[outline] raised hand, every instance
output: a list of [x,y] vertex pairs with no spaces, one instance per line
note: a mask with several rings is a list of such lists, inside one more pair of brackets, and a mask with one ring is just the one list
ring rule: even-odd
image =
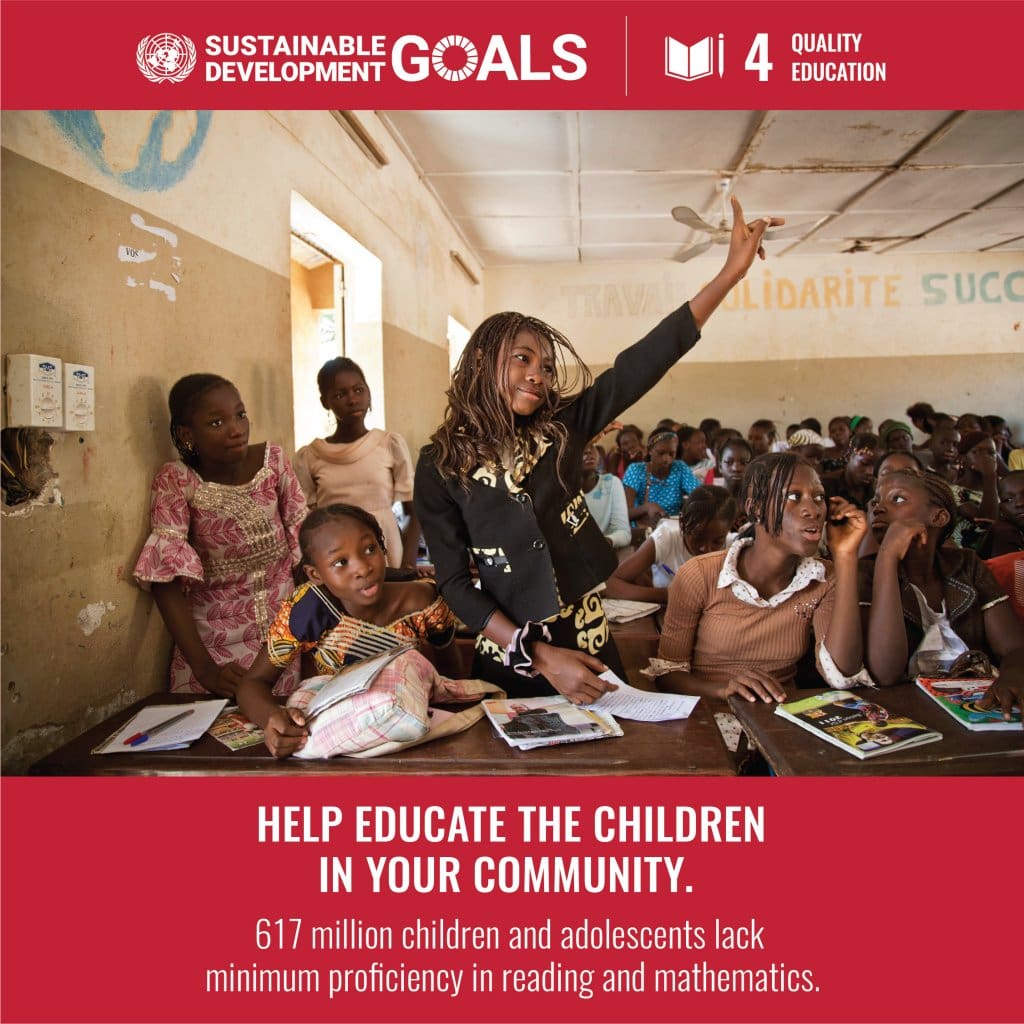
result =
[[724,269],[738,280],[744,276],[756,257],[764,260],[765,254],[762,242],[763,235],[768,228],[780,226],[785,223],[784,218],[774,217],[762,218],[750,223],[746,223],[740,201],[735,197],[730,197],[733,213],[733,224],[728,253]]

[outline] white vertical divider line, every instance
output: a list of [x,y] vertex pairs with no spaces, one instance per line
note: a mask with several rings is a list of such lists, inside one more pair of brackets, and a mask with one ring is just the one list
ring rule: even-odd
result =
[[628,15],[624,15],[624,22],[625,29],[624,40],[624,55],[625,59],[624,66],[624,88],[625,96],[628,97]]

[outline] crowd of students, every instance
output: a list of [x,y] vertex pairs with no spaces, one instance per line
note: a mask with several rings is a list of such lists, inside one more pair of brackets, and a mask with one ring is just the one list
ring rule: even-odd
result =
[[[715,278],[593,381],[569,340],[542,320],[516,313],[495,314],[474,330],[453,376],[444,420],[414,465],[402,437],[365,426],[371,396],[363,372],[350,359],[332,359],[318,374],[320,401],[336,417],[336,430],[288,458],[277,443],[250,444],[247,408],[232,382],[211,374],[189,374],[170,389],[170,430],[180,458],[160,468],[152,487],[150,534],[135,569],[137,581],[151,590],[174,642],[171,689],[235,697],[278,757],[300,750],[309,735],[302,713],[279,703],[307,672],[331,672],[372,652],[380,636],[398,636],[423,646],[447,675],[460,672],[450,646],[457,620],[477,637],[472,675],[499,684],[511,697],[558,693],[587,704],[613,685],[600,676],[609,667],[624,674],[602,609],[601,592],[667,601],[659,685],[684,692],[779,701],[813,646],[818,680],[834,687],[895,683],[926,663],[949,667],[968,650],[981,650],[1002,668],[991,698],[1007,710],[1024,690],[1024,630],[981,558],[1024,550],[1024,487],[1005,421],[997,417],[946,417],[919,403],[906,414],[928,437],[916,447],[908,423],[835,416],[826,442],[815,419],[792,425],[783,440],[770,420],[755,420],[745,436],[710,419],[695,427],[665,419],[648,434],[615,421],[697,342],[703,325],[758,255],[770,217],[747,225],[736,202],[727,260]],[[414,571],[421,536],[437,576],[422,580]],[[616,444],[606,455],[600,450],[611,422]],[[620,564],[616,549],[637,549]],[[405,531],[391,510],[399,502]]]

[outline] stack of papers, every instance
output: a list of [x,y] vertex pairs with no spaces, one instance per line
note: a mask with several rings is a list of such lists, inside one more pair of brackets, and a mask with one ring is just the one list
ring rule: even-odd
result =
[[104,742],[91,751],[96,754],[152,752],[186,748],[205,733],[228,703],[227,699],[194,701],[190,703],[150,706],[141,710]]
[[615,716],[638,721],[662,721],[688,718],[698,701],[698,697],[675,694],[658,693],[635,689],[609,670],[599,677],[617,685],[617,690],[607,692],[597,701],[589,705],[576,705],[561,695],[542,697],[483,701],[483,708],[500,736],[511,746],[524,750],[541,747],[624,735]]
[[623,599],[603,598],[602,601],[606,618],[613,623],[624,623],[648,616],[660,610],[662,606],[656,603],[635,601]]
[[510,746],[524,751],[546,746],[622,736],[622,730],[610,715],[573,704],[563,696],[554,696],[503,700],[484,700],[483,705],[484,711],[498,733]]

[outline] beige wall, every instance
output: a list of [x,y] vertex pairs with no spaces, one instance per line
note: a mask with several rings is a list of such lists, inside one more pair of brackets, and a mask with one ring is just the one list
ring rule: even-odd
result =
[[[1017,439],[1024,437],[1024,258],[1010,254],[784,258],[758,263],[707,324],[701,342],[627,418],[646,429],[667,415],[695,422],[711,415],[744,431],[755,418],[771,418],[783,427],[808,416],[869,414],[875,421],[902,416],[910,402],[923,399],[948,412],[999,413],[1011,421]],[[606,366],[620,349],[639,337],[715,272],[719,260],[702,258],[681,266],[669,263],[596,264],[494,269],[486,277],[487,311],[511,308],[533,313],[565,332],[593,368]]]
[[[948,391],[950,378],[955,377],[959,411],[999,412],[1015,423],[1015,437],[1021,438],[1022,408],[1020,380],[1024,379],[1024,355],[1005,355],[913,357],[910,373],[906,357],[864,359],[837,358],[828,360],[766,361],[714,364],[687,359],[680,361],[652,391],[623,417],[623,421],[635,423],[646,432],[663,417],[693,424],[710,415],[745,433],[754,419],[767,418],[777,423],[781,436],[787,424],[814,415],[827,428],[827,420],[838,413],[871,415],[876,426],[886,417],[905,419],[904,412],[913,397],[930,398]],[[606,365],[592,367],[597,373]]]
[[[4,352],[39,352],[96,366],[97,430],[88,434],[59,434],[52,456],[65,502],[3,518],[3,767],[16,772],[126,704],[165,685],[169,640],[150,598],[131,581],[131,571],[145,536],[149,485],[156,468],[173,454],[167,434],[166,390],[183,373],[211,370],[235,380],[252,413],[254,441],[272,437],[290,450],[293,438],[290,210],[292,191],[297,191],[382,260],[385,403],[389,428],[407,432],[411,447],[421,443],[442,414],[447,316],[455,311],[475,323],[482,314],[482,287],[473,287],[447,255],[464,245],[414,171],[381,128],[378,138],[392,161],[381,170],[372,166],[326,112],[215,112],[193,166],[178,182],[135,189],[100,168],[42,112],[3,113],[2,221],[3,231],[2,322]],[[152,112],[117,112],[101,115],[106,163],[115,173],[135,165]],[[171,159],[197,123],[194,112],[176,112],[163,149]],[[117,259],[120,244],[154,251],[156,259],[136,266]],[[146,225],[176,234],[177,247],[132,223],[133,214]],[[147,285],[150,276],[168,284],[178,275],[175,300]],[[417,387],[409,388],[391,358],[416,369]],[[315,400],[315,376],[301,386]]]

